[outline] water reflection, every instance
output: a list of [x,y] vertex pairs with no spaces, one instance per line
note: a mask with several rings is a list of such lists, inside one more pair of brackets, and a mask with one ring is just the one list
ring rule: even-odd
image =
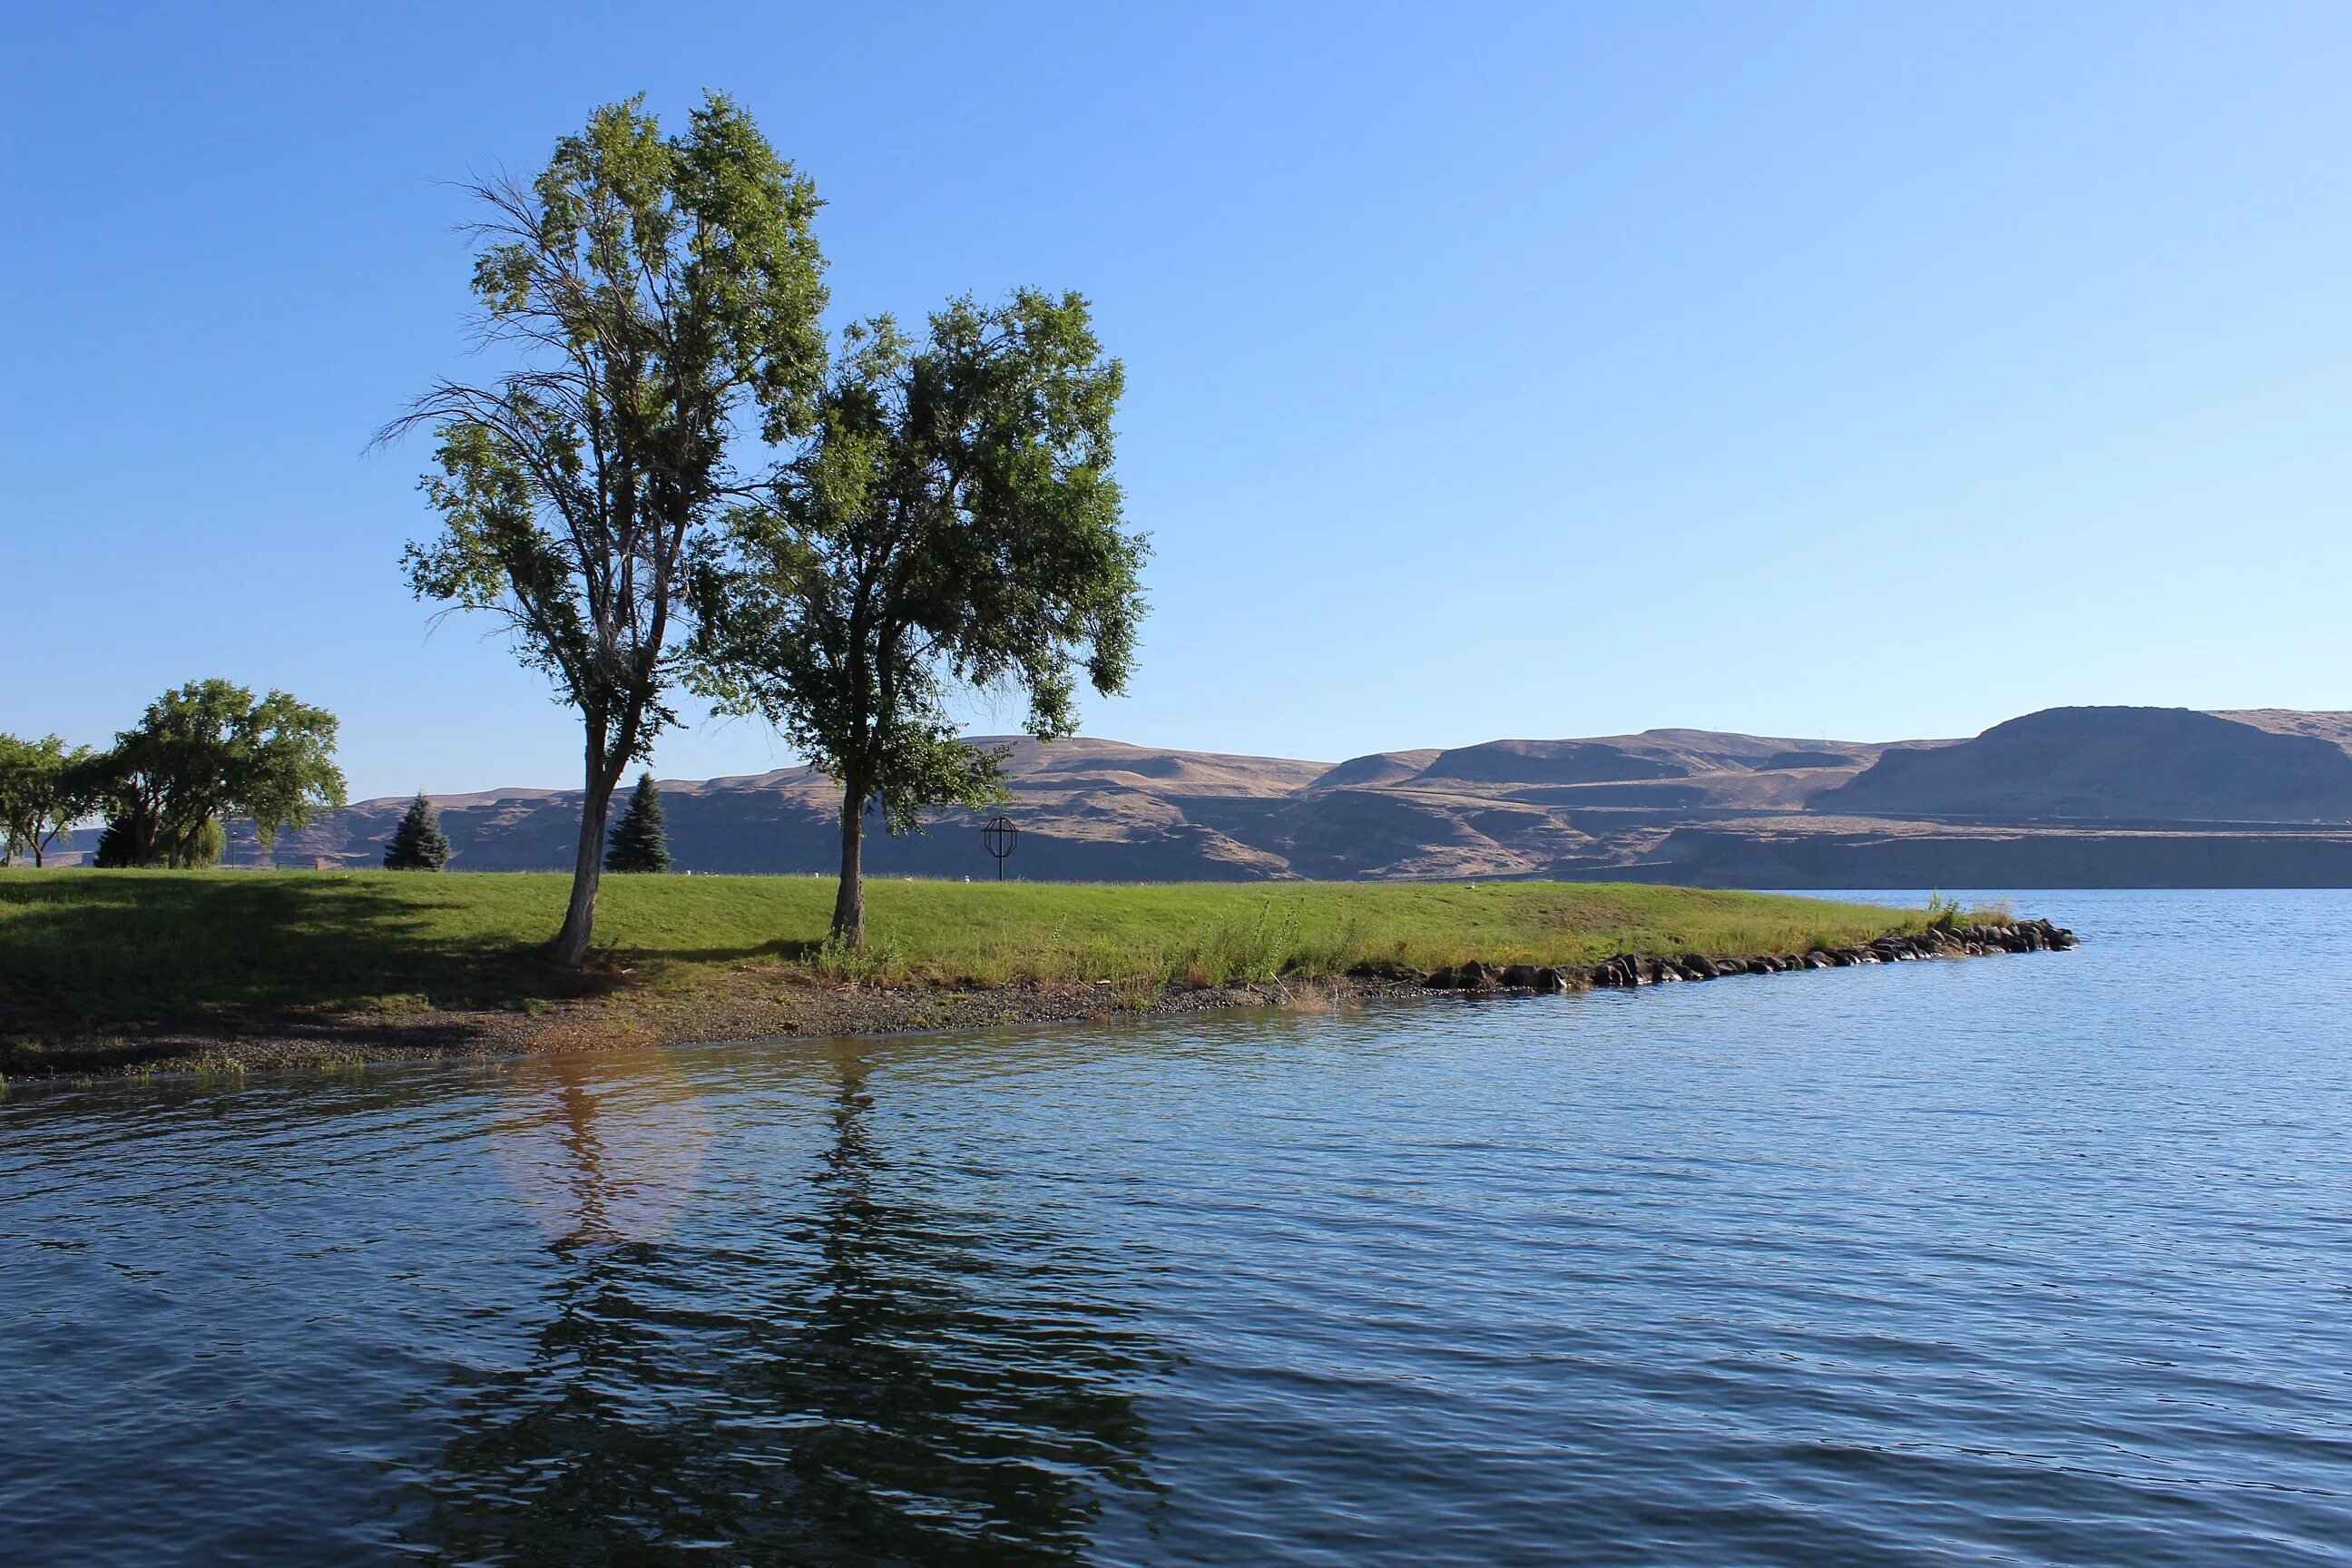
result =
[[502,1095],[505,1112],[490,1131],[492,1147],[505,1177],[542,1230],[559,1245],[653,1241],[662,1235],[688,1200],[713,1132],[696,1091],[666,1053],[649,1050],[609,1056],[562,1055],[520,1063]]
[[1053,1563],[1081,1561],[1108,1490],[1149,1499],[1148,1433],[1136,1399],[1166,1360],[1137,1329],[1117,1258],[1091,1252],[877,1134],[869,1063],[846,1048],[815,1065],[827,1076],[814,1168],[703,1186],[691,1213],[680,1214],[713,1129],[685,1083],[641,1071],[616,1088],[610,1060],[549,1061],[509,1121],[500,1160],[550,1235],[558,1271],[526,1365],[467,1380],[447,1398],[456,1431],[421,1482],[431,1501],[405,1540],[440,1561],[558,1563],[722,1559],[818,1563]]
[[1182,1018],[1050,1033],[938,1037],[846,1052],[720,1046],[668,1058],[686,1082],[612,1059],[253,1075],[244,1080],[18,1089],[0,1107],[0,1562],[121,1568],[369,1562],[1175,1563],[1401,1568],[1436,1563],[1861,1564],[1999,1562],[2147,1568],[2344,1563],[2352,1529],[2346,1215],[2352,1214],[2352,893],[2033,895],[2020,900],[2085,933],[2081,952],[1530,1003],[1302,1018]]

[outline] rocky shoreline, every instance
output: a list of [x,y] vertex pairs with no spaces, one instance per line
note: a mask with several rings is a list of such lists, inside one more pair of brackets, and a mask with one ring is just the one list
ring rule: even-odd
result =
[[1489,964],[1475,960],[1422,977],[1421,986],[1433,992],[1470,991],[1553,993],[1711,980],[1738,974],[1756,974],[1995,953],[2070,950],[2081,944],[2073,931],[2042,920],[1973,925],[1955,931],[1935,928],[1908,936],[1888,935],[1865,945],[1813,949],[1800,954],[1728,957],[1686,954],[1669,957],[1644,953],[1620,954],[1597,964],[1562,967]]
[[416,1062],[652,1047],[729,1040],[859,1037],[1008,1026],[1087,1022],[1121,1016],[1164,1016],[1244,1007],[1318,1011],[1365,1003],[1467,995],[1545,994],[1946,957],[2066,950],[2080,945],[2074,933],[2042,920],[1880,938],[1866,945],[1742,957],[1625,953],[1586,966],[1496,965],[1475,961],[1429,973],[1378,963],[1341,977],[1139,991],[1116,984],[954,988],[828,984],[800,975],[740,972],[680,994],[618,994],[577,1000],[543,1014],[431,1010],[403,1016],[260,1016],[239,1027],[157,1031],[0,1051],[0,1083]]

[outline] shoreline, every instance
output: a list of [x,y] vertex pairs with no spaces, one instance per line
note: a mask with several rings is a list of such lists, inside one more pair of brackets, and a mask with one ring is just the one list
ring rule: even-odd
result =
[[739,970],[700,976],[691,988],[614,993],[561,1002],[542,1010],[426,1010],[397,1015],[257,1016],[240,1025],[153,1029],[6,1049],[1,1082],[49,1083],[459,1060],[488,1060],[581,1052],[764,1039],[872,1038],[1020,1025],[1084,1023],[1120,1016],[1169,1016],[1253,1007],[1321,1011],[1373,1002],[1564,994],[1937,958],[2072,950],[2079,939],[2044,919],[1882,936],[1866,943],[1746,955],[1620,953],[1595,963],[1549,966],[1470,962],[1424,973],[1377,963],[1341,975],[1203,985],[1013,983],[992,986],[882,985],[818,980],[799,970]]

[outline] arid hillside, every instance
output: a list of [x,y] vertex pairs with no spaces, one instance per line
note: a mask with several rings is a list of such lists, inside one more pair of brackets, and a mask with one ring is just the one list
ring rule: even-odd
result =
[[[1877,743],[1666,730],[1600,739],[1510,740],[1321,762],[1169,751],[1097,740],[988,742],[1013,747],[1011,816],[1023,834],[1008,873],[1026,879],[1177,880],[1550,878],[1769,887],[2352,885],[2352,714],[2084,708],[2049,710],[2006,722],[1972,740]],[[837,790],[808,769],[663,784],[671,843],[682,871],[824,874],[835,866]],[[579,801],[575,792],[512,789],[436,798],[460,866],[477,870],[568,866]],[[950,813],[916,837],[869,837],[867,863],[874,874],[985,879],[995,873],[970,814]],[[374,865],[404,800],[362,802],[278,846],[276,863],[293,867]]]
[[1889,749],[1869,770],[1815,798],[1817,807],[1845,813],[1937,814],[2011,819],[2290,822],[2352,821],[2352,754],[2322,727],[2338,715],[2307,715],[2312,727],[2297,731],[2268,728],[2229,717],[2175,710],[2132,708],[2075,708],[2046,710],[2004,722],[1970,741],[1950,745]]

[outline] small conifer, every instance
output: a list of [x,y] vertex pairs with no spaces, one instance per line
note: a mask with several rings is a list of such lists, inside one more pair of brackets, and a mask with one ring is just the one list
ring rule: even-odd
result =
[[383,861],[386,868],[395,870],[442,870],[451,856],[451,847],[442,829],[436,813],[422,791],[415,798],[391,838]]
[[605,870],[619,873],[667,871],[673,861],[667,844],[664,816],[659,793],[651,773],[643,773],[616,823],[609,832]]
[[130,828],[118,818],[110,817],[104,824],[98,837],[94,853],[94,865],[100,868],[125,868],[136,864],[131,847],[131,834]]

